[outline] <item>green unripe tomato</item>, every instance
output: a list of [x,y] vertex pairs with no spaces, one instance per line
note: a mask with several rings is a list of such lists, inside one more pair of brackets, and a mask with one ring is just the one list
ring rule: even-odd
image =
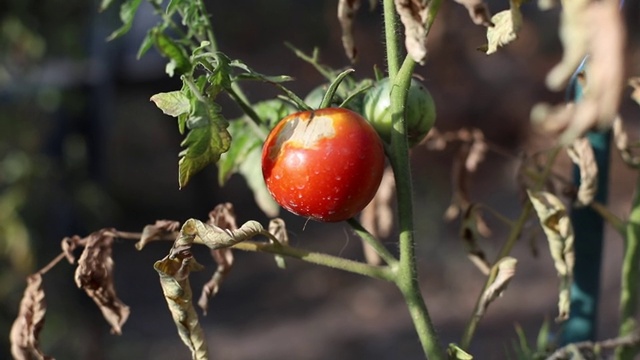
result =
[[[308,105],[313,109],[318,109],[329,87],[329,84],[324,84],[318,86],[309,92],[305,98],[304,97],[304,102]],[[361,93],[356,96],[357,97],[351,99],[346,105],[345,107],[356,112],[361,113],[361,108],[363,100],[364,95]],[[331,102],[330,107],[337,107],[341,105],[344,100],[348,97],[344,90],[339,89],[334,95]]]
[[[419,143],[427,134],[434,125],[436,116],[436,110],[434,101],[429,91],[417,79],[411,79],[411,83],[408,92],[405,113],[409,146],[413,146]],[[390,104],[390,96],[391,86],[389,78],[385,78],[380,81],[366,93],[364,100],[363,113],[364,117],[372,124],[382,139],[388,143],[390,143],[392,127],[392,120]]]

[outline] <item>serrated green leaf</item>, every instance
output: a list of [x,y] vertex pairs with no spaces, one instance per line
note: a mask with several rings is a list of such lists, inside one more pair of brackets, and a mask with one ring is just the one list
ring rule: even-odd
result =
[[166,114],[175,117],[188,113],[191,109],[191,106],[189,100],[185,94],[181,91],[173,91],[171,92],[159,93],[152,96],[151,99],[159,109],[160,109]]
[[142,1],[143,0],[127,0],[121,5],[120,12],[120,18],[123,24],[120,28],[111,33],[107,39],[109,41],[111,41],[122,36],[127,33],[130,29],[132,25],[135,15]]
[[240,79],[247,79],[258,80],[273,83],[279,83],[283,82],[292,81],[293,79],[292,77],[284,75],[276,76],[270,76],[259,73],[250,68],[249,66],[239,60],[230,61],[229,66],[233,67],[238,68],[245,71],[245,73],[239,74],[238,77]]
[[191,63],[187,55],[186,50],[172,39],[159,30],[156,31],[153,31],[153,42],[161,55],[170,59],[171,60],[167,66],[167,72],[171,77],[173,74],[173,69],[177,70],[181,75],[190,72],[191,68]]
[[231,70],[229,65],[230,59],[225,55],[221,53],[216,53],[214,56],[216,60],[216,65],[214,71],[209,75],[207,81],[214,87],[208,91],[211,91],[219,92],[221,88],[228,89],[231,87],[231,83],[230,74]]
[[167,6],[166,10],[166,14],[170,15],[174,13],[184,2],[184,0],[170,0],[168,5]]
[[179,170],[179,188],[186,186],[192,176],[208,165],[218,161],[222,153],[228,151],[231,141],[231,136],[227,130],[228,124],[227,120],[223,117],[218,106],[214,103],[205,103],[201,101],[196,101],[191,105],[196,107],[192,111],[191,115],[187,121],[187,126],[190,130],[181,144],[185,149],[180,153]]

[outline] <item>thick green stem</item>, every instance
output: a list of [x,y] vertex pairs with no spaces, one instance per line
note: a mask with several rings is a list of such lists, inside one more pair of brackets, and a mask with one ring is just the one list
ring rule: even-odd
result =
[[393,128],[391,138],[391,145],[389,154],[394,173],[398,203],[400,261],[398,265],[398,272],[395,281],[405,300],[424,352],[427,358],[434,360],[446,359],[446,355],[438,343],[438,338],[432,323],[419,287],[415,251],[415,243],[414,236],[412,186],[404,111],[408,89],[415,64],[408,56],[399,67],[399,49],[397,35],[398,24],[393,0],[383,0],[388,72],[392,86],[391,95],[391,108]]
[[263,252],[287,256],[308,262],[341,270],[387,281],[393,281],[394,277],[392,270],[388,267],[373,266],[360,262],[322,253],[314,252],[302,249],[291,247],[287,245],[276,243],[266,243],[250,241],[245,241],[234,245],[233,248],[239,250],[257,252]]
[[[621,321],[619,332],[619,336],[622,337],[633,333],[638,327],[636,317],[638,310],[638,295],[640,280],[639,268],[640,264],[640,178],[638,178],[633,206],[626,229],[625,250],[623,259],[620,307]],[[617,360],[629,360],[634,359],[635,355],[639,353],[639,345],[633,346],[625,346],[618,348],[615,355]]]

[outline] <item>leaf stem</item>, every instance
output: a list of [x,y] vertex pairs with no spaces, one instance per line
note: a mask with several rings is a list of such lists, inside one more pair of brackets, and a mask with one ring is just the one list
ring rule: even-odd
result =
[[347,222],[351,226],[358,236],[359,236],[376,251],[376,252],[388,265],[395,266],[398,262],[395,256],[375,237],[370,233],[362,226],[360,222],[354,218],[350,218]]
[[335,256],[323,253],[315,252],[289,246],[289,245],[277,243],[268,243],[252,241],[246,241],[235,244],[232,248],[245,251],[258,252],[263,252],[291,257],[311,263],[328,267],[387,281],[393,281],[394,277],[393,271],[387,266],[382,267],[369,265],[364,263]]

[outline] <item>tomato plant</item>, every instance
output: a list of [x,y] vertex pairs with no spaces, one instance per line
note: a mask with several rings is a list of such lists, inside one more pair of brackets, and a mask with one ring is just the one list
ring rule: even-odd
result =
[[384,153],[381,140],[371,125],[360,115],[350,110],[341,108],[327,108],[314,111],[305,111],[292,114],[286,117],[278,123],[268,136],[263,147],[262,158],[262,170],[267,187],[274,198],[281,206],[295,214],[321,221],[334,222],[349,219],[359,212],[371,201],[380,183],[384,167]]
[[[417,79],[411,79],[411,83],[408,91],[406,107],[405,113],[407,126],[407,133],[409,144],[414,145],[420,142],[434,125],[436,116],[436,110],[434,101],[429,91]],[[364,117],[368,119],[382,138],[387,142],[390,142],[392,125],[391,106],[390,94],[392,89],[389,78],[384,78],[367,91],[364,99],[363,112]]]

